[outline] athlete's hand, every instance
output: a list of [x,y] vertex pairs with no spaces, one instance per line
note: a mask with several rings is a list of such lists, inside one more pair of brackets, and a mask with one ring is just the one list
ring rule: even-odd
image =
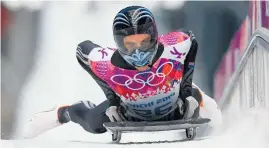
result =
[[185,111],[183,119],[185,119],[192,118],[196,109],[199,107],[199,104],[195,98],[191,96],[190,96],[186,98],[184,106],[185,107]]
[[120,115],[119,110],[120,109],[116,106],[110,106],[108,109],[107,107],[106,114],[109,118],[111,122],[114,122],[123,121],[123,120]]

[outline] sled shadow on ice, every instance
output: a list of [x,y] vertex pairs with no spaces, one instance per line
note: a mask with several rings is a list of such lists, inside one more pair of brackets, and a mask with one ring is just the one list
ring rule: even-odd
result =
[[199,137],[201,138],[196,138],[192,140],[186,139],[170,140],[172,141],[168,140],[152,141],[135,142],[123,142],[119,143],[107,142],[99,142],[83,141],[68,141],[70,142],[81,143],[88,144],[86,143],[93,144],[107,144],[111,145],[109,144],[124,145],[130,145],[149,144],[164,143],[173,143],[184,142],[195,141],[199,141],[204,140],[210,138],[208,137]]

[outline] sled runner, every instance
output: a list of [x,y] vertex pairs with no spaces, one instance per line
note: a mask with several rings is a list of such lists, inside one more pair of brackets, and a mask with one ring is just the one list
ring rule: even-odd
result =
[[182,130],[182,129],[186,130],[186,138],[191,140],[195,138],[196,134],[196,128],[198,128],[207,123],[210,122],[210,119],[204,118],[200,118],[198,119],[190,119],[182,120],[164,121],[146,122],[148,121],[136,122],[125,121],[121,122],[107,122],[103,124],[106,129],[111,132],[112,132],[112,141],[115,143],[119,143],[121,139],[121,135],[122,133],[135,132],[150,132],[163,131],[178,130]]

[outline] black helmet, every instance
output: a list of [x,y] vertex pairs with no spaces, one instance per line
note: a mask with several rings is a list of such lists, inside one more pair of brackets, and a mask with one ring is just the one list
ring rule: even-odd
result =
[[[114,39],[120,54],[128,63],[134,66],[143,66],[151,63],[153,59],[157,52],[158,44],[158,34],[156,24],[153,16],[151,12],[146,8],[139,6],[130,6],[125,8],[118,12],[114,19],[113,24],[113,33]],[[150,35],[150,39],[145,42],[147,43],[141,44],[141,46],[130,50],[126,48],[123,41],[126,36],[132,35],[136,35],[137,34],[146,34]]]

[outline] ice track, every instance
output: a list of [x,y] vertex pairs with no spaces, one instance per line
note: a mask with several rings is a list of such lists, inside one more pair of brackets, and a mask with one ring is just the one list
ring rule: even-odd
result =
[[[59,2],[52,3],[48,2],[48,5],[42,13],[41,30],[40,42],[39,46],[40,50],[37,54],[37,62],[36,67],[29,79],[22,92],[21,105],[19,112],[17,128],[15,132],[17,140],[1,141],[1,148],[93,148],[97,147],[106,148],[140,148],[144,147],[151,148],[161,147],[190,148],[248,148],[252,147],[259,148],[269,148],[269,118],[268,110],[259,110],[255,109],[239,113],[235,111],[233,114],[224,112],[224,125],[211,135],[191,141],[180,140],[180,135],[178,131],[169,132],[147,133],[137,133],[123,134],[121,144],[110,144],[111,139],[111,135],[107,133],[99,135],[93,135],[86,132],[79,126],[71,123],[50,131],[32,140],[20,140],[20,132],[24,125],[25,121],[31,114],[58,104],[64,104],[73,103],[79,100],[89,100],[93,101],[97,104],[103,100],[104,96],[101,91],[87,73],[80,67],[75,58],[75,50],[78,43],[84,40],[91,40],[103,46],[114,46],[112,43],[113,39],[111,35],[111,22],[116,12],[122,7],[128,5],[128,3],[122,4],[117,4],[101,5],[108,11],[92,11],[88,12],[83,2],[77,3],[67,2],[64,6]],[[60,22],[58,18],[62,18]],[[95,98],[88,98],[93,96]]]

